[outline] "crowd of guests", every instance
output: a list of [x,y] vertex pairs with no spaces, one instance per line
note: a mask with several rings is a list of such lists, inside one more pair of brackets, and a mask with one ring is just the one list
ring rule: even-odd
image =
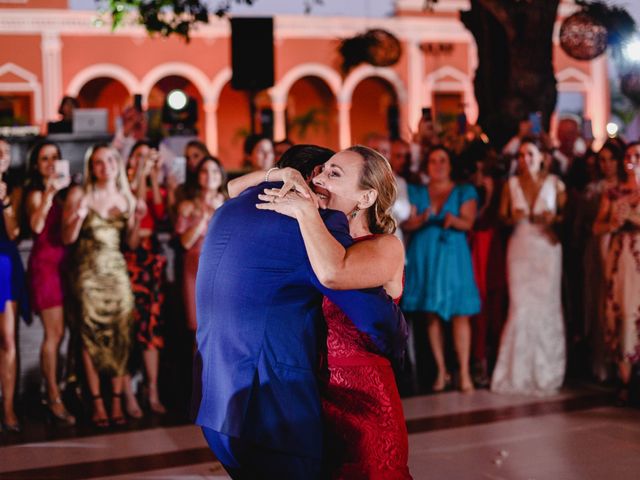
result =
[[[179,289],[184,295],[184,327],[193,334],[196,327],[194,289],[200,245],[214,211],[226,200],[226,174],[218,159],[210,155],[205,145],[195,139],[186,145],[186,182],[179,184],[164,174],[162,157],[150,142],[141,139],[131,146],[125,159],[113,145],[98,144],[87,150],[82,183],[76,184],[56,166],[61,160],[60,147],[46,139],[35,145],[29,153],[27,179],[22,185],[0,180],[2,211],[0,218],[0,377],[2,381],[3,426],[6,431],[20,431],[20,425],[14,409],[16,378],[16,323],[20,316],[29,324],[34,314],[40,318],[44,331],[40,359],[43,382],[46,387],[43,396],[48,415],[59,425],[74,425],[77,421],[62,401],[59,383],[79,382],[85,386],[85,401],[90,404],[91,422],[97,427],[126,424],[127,417],[138,418],[144,416],[131,378],[140,371],[144,373],[144,397],[152,413],[161,414],[166,412],[158,391],[159,352],[165,345],[164,306],[167,293],[166,270],[167,260],[158,237],[162,230],[172,232],[176,240]],[[17,247],[18,240],[31,236],[33,242],[25,273]],[[0,179],[11,163],[8,141],[0,138]],[[60,347],[67,325],[70,332],[66,366],[59,365]],[[109,408],[103,396],[104,378],[109,379]],[[65,369],[65,379],[57,376]]]
[[[478,128],[461,135],[438,135],[429,119],[422,119],[412,142],[372,134],[364,143],[388,158],[397,182],[397,195],[392,211],[406,249],[405,285],[401,305],[408,318],[427,331],[414,330],[414,337],[426,336],[436,366],[432,391],[443,391],[452,384],[451,372],[457,369],[456,386],[465,393],[486,385],[497,392],[543,395],[557,391],[566,376],[567,353],[579,344],[586,347],[591,373],[596,380],[620,379],[620,402],[626,402],[633,369],[640,357],[640,144],[612,139],[596,152],[577,135],[562,138],[556,149],[545,135],[532,135],[526,119],[503,151],[497,152]],[[44,139],[30,150],[26,181],[19,184],[4,176],[11,164],[9,142],[0,138],[0,374],[4,430],[20,431],[20,423],[14,409],[17,365],[15,335],[18,317],[29,323],[36,313],[44,328],[40,357],[46,411],[60,425],[73,425],[77,420],[62,401],[59,372],[65,370],[65,380],[83,383],[91,421],[97,428],[122,425],[144,414],[131,376],[144,372],[143,393],[151,412],[162,414],[167,411],[159,395],[160,352],[165,346],[165,303],[169,292],[166,278],[167,260],[157,234],[169,230],[175,252],[174,277],[184,305],[181,321],[187,331],[196,331],[195,282],[201,245],[210,220],[227,198],[227,175],[220,161],[197,139],[186,144],[184,182],[179,184],[159,150],[147,140],[94,145],[86,154],[82,182],[75,183],[56,166],[62,155],[54,142]],[[267,137],[250,136],[244,144],[244,169],[267,171],[292,144],[287,140],[274,145]],[[27,236],[34,240],[25,272],[16,244]],[[71,334],[64,369],[58,364],[60,346],[67,326]],[[450,327],[456,361],[449,361],[445,339]],[[109,378],[108,392],[100,378]]]
[[[396,215],[406,243],[406,283],[401,307],[409,317],[424,319],[436,370],[432,391],[443,391],[451,381],[449,363],[458,370],[456,386],[462,391],[489,385],[494,392],[546,395],[556,392],[563,383],[571,357],[582,371],[598,381],[618,380],[620,404],[628,403],[630,382],[640,354],[639,318],[640,278],[640,144],[612,138],[596,151],[578,133],[580,119],[568,117],[559,120],[556,147],[545,133],[532,135],[530,120],[522,120],[518,132],[502,151],[496,151],[478,128],[464,135],[438,136],[424,119],[413,144],[373,136],[368,144],[386,153],[396,174],[408,184],[407,192],[399,182],[399,213],[408,198],[410,215]],[[443,341],[444,325],[450,323],[456,360],[448,363]]]

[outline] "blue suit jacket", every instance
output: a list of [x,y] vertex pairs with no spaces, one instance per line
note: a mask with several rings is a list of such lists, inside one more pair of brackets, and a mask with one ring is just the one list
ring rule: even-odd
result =
[[[363,291],[335,291],[324,288],[313,273],[296,220],[276,213],[256,209],[257,196],[266,186],[273,187],[279,184],[261,184],[226,202],[214,215],[202,249],[196,282],[197,334],[198,353],[202,363],[196,370],[196,387],[201,386],[201,393],[195,393],[196,423],[227,435],[244,439],[279,451],[316,458],[322,456],[322,424],[317,375],[319,341],[324,341],[321,305],[322,296],[326,295],[348,315],[359,329],[368,334],[385,354],[390,354],[395,340],[404,338],[406,325],[399,309],[380,288]],[[341,212],[327,211],[324,215],[325,225],[345,247],[352,243],[346,218]]]

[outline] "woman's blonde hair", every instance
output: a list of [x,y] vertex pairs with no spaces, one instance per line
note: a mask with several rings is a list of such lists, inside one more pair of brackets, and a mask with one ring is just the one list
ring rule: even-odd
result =
[[397,191],[396,180],[390,165],[386,158],[376,151],[370,148],[360,145],[355,145],[345,150],[356,153],[362,157],[363,161],[363,167],[359,182],[359,187],[364,190],[370,189],[377,191],[377,198],[373,205],[368,208],[366,213],[369,228],[372,233],[393,233],[396,229],[396,222],[392,216],[391,211],[393,205],[396,199]]
[[118,192],[124,196],[128,203],[130,213],[135,209],[136,202],[131,190],[127,175],[125,163],[118,151],[107,143],[98,143],[90,147],[85,154],[84,169],[83,187],[86,193],[94,192],[96,179],[93,174],[93,159],[96,152],[103,149],[108,149],[116,157],[118,165],[118,173],[116,179],[116,185]]

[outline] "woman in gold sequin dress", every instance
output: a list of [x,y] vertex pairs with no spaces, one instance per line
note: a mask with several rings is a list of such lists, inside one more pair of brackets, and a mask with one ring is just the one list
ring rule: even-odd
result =
[[74,255],[75,275],[74,285],[80,308],[80,334],[82,342],[82,358],[86,376],[93,402],[92,422],[98,427],[107,427],[109,422],[100,390],[100,374],[110,375],[112,383],[111,423],[122,426],[125,422],[121,400],[124,376],[131,345],[131,326],[133,306],[133,296],[125,259],[120,249],[124,239],[131,249],[137,247],[140,218],[146,213],[144,202],[137,203],[130,191],[123,165],[115,151],[107,145],[96,145],[89,151],[85,164],[85,181],[83,187],[77,187],[70,192],[65,205],[63,235],[66,244],[77,242]]

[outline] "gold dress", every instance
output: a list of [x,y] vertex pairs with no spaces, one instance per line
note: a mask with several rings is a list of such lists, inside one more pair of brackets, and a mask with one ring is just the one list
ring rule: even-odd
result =
[[80,231],[75,254],[77,268],[75,285],[80,305],[81,322],[80,331],[83,345],[89,354],[96,369],[100,372],[116,376],[120,376],[126,373],[126,367],[131,346],[131,331],[134,300],[126,262],[121,250],[121,240],[127,226],[127,214],[121,214],[107,219],[90,209]]

